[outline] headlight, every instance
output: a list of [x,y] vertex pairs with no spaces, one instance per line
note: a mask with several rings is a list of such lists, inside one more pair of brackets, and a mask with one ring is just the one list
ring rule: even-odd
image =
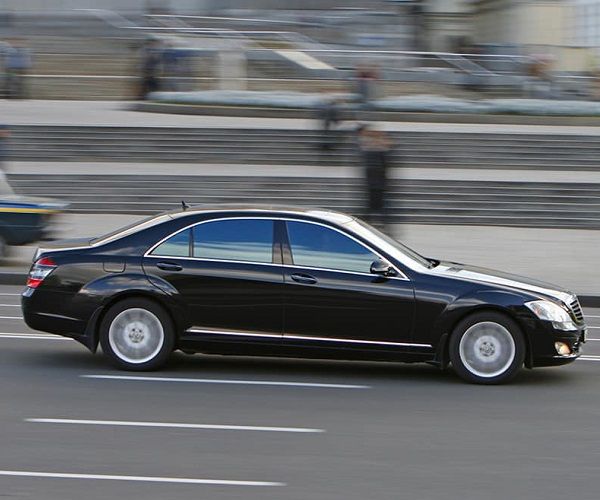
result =
[[567,310],[555,303],[544,300],[539,300],[526,303],[525,305],[540,319],[552,322],[554,327],[561,330],[578,330]]

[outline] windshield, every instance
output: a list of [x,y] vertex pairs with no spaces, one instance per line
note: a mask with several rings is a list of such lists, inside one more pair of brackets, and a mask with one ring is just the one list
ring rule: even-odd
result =
[[161,223],[172,218],[166,214],[161,214],[159,215],[155,215],[142,219],[124,227],[119,228],[116,230],[99,237],[91,240],[91,245],[99,245],[107,243],[116,239],[118,239],[147,228]]
[[[349,228],[353,229],[356,233],[362,235],[393,256],[397,257],[400,261],[409,265],[411,264],[406,262],[407,258],[413,263],[417,263],[421,266],[428,268],[434,267],[435,261],[428,259],[365,222],[359,219],[354,219],[346,224]],[[400,251],[401,256],[397,255]],[[366,231],[370,234],[365,234]]]

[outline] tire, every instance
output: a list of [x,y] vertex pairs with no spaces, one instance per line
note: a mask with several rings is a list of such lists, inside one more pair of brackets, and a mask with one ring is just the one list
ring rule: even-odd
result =
[[173,324],[168,314],[161,306],[150,300],[142,298],[123,299],[111,307],[107,312],[101,322],[100,329],[100,342],[104,354],[118,369],[133,371],[147,371],[159,369],[166,363],[175,346],[175,336]]
[[505,383],[513,379],[522,367],[525,359],[526,350],[524,337],[518,325],[510,318],[500,313],[490,311],[473,314],[462,320],[455,328],[450,339],[449,348],[449,354],[452,365],[456,373],[463,379],[471,383],[484,384],[500,384]]

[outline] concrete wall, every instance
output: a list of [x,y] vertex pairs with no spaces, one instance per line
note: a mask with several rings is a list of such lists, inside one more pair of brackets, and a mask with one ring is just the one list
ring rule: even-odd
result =
[[525,52],[532,54],[550,54],[554,56],[553,69],[560,71],[585,71],[589,69],[590,51],[572,46],[572,37],[570,32],[572,28],[573,4],[567,1],[553,0],[540,1],[526,0],[479,0],[475,5],[473,16],[474,40],[479,43],[508,44],[524,47]]
[[472,9],[470,3],[464,0],[427,0],[425,6],[427,23],[428,43],[428,49],[434,51],[448,51],[453,49],[454,41],[459,37],[470,37],[472,33],[471,20],[471,13]]
[[567,24],[571,6],[567,2],[555,1],[488,0],[478,2],[473,16],[474,32],[477,41],[483,43],[513,44],[526,45],[550,45],[561,46],[566,44]]
[[565,44],[566,38],[567,6],[562,3],[535,3],[520,4],[516,9],[516,17],[519,22],[518,30],[515,34],[517,38],[515,41],[520,44],[529,45],[555,45],[560,46]]

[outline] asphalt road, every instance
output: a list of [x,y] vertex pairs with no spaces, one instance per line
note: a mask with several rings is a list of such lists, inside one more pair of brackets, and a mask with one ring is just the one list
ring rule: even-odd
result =
[[134,499],[363,500],[422,499],[426,500],[597,499],[600,495],[599,461],[600,457],[600,310],[587,309],[590,332],[585,358],[565,367],[524,371],[511,386],[485,387],[464,384],[450,372],[441,373],[431,366],[174,355],[170,366],[161,372],[138,375],[115,371],[76,342],[30,331],[20,319],[19,287],[0,287],[0,497],[23,499],[58,500]]

